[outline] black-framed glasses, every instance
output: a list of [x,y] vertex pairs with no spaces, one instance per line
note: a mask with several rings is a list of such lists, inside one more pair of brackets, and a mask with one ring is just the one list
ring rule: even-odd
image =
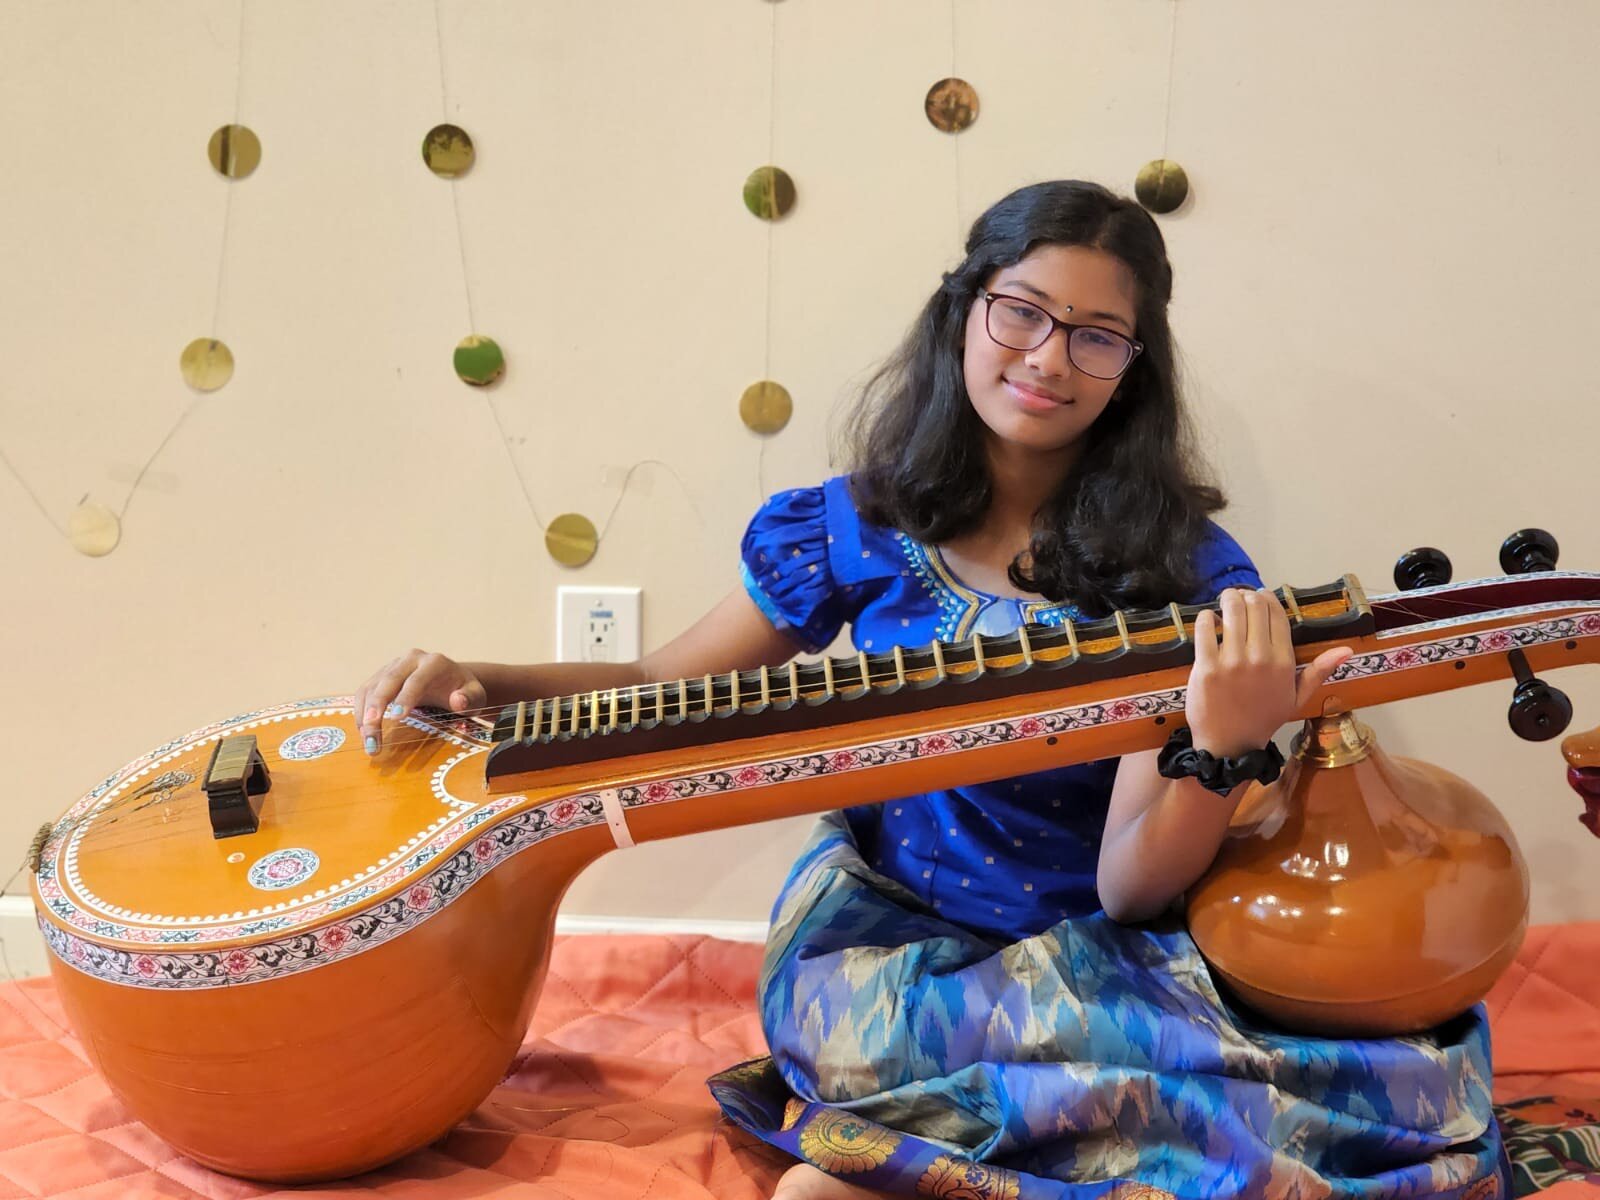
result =
[[1144,348],[1142,344],[1112,329],[1095,325],[1066,323],[1031,301],[984,290],[981,294],[986,303],[986,331],[995,343],[1012,350],[1031,351],[1044,345],[1057,329],[1065,330],[1068,360],[1074,368],[1093,378],[1112,379],[1121,375]]

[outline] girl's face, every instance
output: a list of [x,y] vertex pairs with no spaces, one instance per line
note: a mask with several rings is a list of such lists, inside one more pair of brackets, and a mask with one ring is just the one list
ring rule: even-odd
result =
[[[1013,343],[1032,339],[1014,334],[1017,327],[1041,329],[1046,322],[1035,312],[995,299],[993,323],[989,317],[990,305],[980,293],[970,308],[964,332],[963,375],[970,400],[993,440],[1011,448],[1048,453],[1062,451],[1077,442],[1111,401],[1122,377],[1099,379],[1074,365],[1068,354],[1067,331],[1056,328],[1036,350],[1014,350],[993,340],[991,325]],[[1136,340],[1135,279],[1121,260],[1100,249],[1049,244],[1038,247],[1017,264],[998,270],[985,281],[985,291],[1029,302],[1062,322],[1099,326]],[[1085,345],[1073,353],[1081,361],[1102,355],[1113,340],[1091,332],[1080,335]],[[1091,370],[1104,371],[1090,360]]]

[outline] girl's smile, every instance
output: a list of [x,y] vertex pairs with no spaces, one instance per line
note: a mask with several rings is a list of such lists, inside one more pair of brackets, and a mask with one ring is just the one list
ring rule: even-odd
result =
[[1068,397],[1059,396],[1043,386],[1018,380],[1007,379],[1004,386],[1024,412],[1048,414],[1056,412],[1064,406],[1074,404],[1073,400]]

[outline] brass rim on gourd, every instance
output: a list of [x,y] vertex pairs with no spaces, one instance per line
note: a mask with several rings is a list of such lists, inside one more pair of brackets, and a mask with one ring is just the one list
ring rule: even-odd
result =
[[1135,195],[1139,202],[1150,211],[1159,214],[1170,213],[1181,206],[1189,194],[1189,182],[1184,168],[1173,160],[1163,158],[1150,161],[1141,168],[1135,182]]
[[485,336],[473,334],[463,339],[454,350],[453,361],[454,371],[463,382],[476,387],[488,386],[498,381],[505,374],[505,359],[502,350],[494,340]]
[[750,173],[743,186],[743,201],[747,209],[754,215],[764,220],[776,220],[787,214],[795,205],[797,194],[793,180],[786,172],[775,166],[767,165],[758,168]]
[[446,123],[436,126],[428,131],[422,142],[422,157],[428,169],[441,178],[452,179],[462,176],[471,168],[475,161],[475,148],[469,135],[458,126]]
[[772,435],[782,430],[791,418],[793,410],[792,398],[783,386],[771,380],[762,380],[750,385],[742,393],[739,405],[740,419],[753,432],[764,435]]
[[195,390],[203,392],[215,391],[230,381],[234,368],[234,360],[228,345],[216,339],[202,338],[190,342],[180,355],[180,370],[186,383]]
[[977,93],[970,83],[957,77],[950,77],[937,81],[925,96],[925,115],[934,127],[944,132],[955,133],[969,128],[978,118],[979,106]]
[[1349,712],[1309,718],[1291,741],[1291,754],[1311,765],[1326,768],[1350,766],[1371,756],[1376,743],[1371,729]]
[[207,153],[210,163],[219,174],[232,179],[242,179],[252,174],[259,164],[262,154],[259,138],[252,130],[242,125],[230,124],[219,127],[209,138]]
[[545,542],[548,552],[557,562],[570,567],[580,566],[588,562],[594,555],[597,549],[598,539],[594,525],[588,518],[576,513],[564,513],[551,520],[545,531]]
[[98,557],[109,553],[120,542],[120,522],[118,517],[105,506],[95,503],[85,502],[68,517],[67,530],[69,539],[76,550],[87,556]]

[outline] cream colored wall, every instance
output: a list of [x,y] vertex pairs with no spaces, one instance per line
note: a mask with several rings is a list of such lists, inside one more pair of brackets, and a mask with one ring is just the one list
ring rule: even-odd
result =
[[[829,415],[892,344],[957,251],[957,229],[1011,187],[1047,177],[1086,176],[1129,190],[1138,165],[1161,152],[1172,7],[1157,0],[957,0],[956,70],[981,92],[980,122],[954,142],[922,118],[921,95],[951,68],[950,8],[920,0],[632,0],[441,5],[449,116],[473,133],[481,158],[456,190],[476,327],[507,347],[510,375],[488,395],[455,380],[449,350],[469,330],[450,187],[421,168],[416,147],[443,111],[430,3],[250,2],[239,78],[234,3],[65,4],[0,0],[0,100],[12,146],[0,188],[0,448],[59,525],[85,495],[118,508],[139,466],[194,403],[130,504],[121,547],[100,561],[77,555],[10,474],[0,472],[0,558],[6,576],[0,717],[9,776],[0,843],[19,855],[31,831],[128,758],[206,721],[282,699],[352,688],[376,665],[412,643],[463,657],[539,660],[552,654],[555,587],[576,581],[642,585],[646,646],[667,640],[736,582],[736,539],[764,490],[823,478]],[[1173,320],[1187,362],[1190,398],[1234,503],[1224,520],[1273,580],[1311,586],[1350,570],[1384,591],[1395,555],[1418,543],[1445,547],[1462,577],[1493,573],[1500,538],[1529,523],[1554,530],[1570,567],[1600,568],[1589,453],[1600,441],[1592,136],[1600,5],[1567,2],[1180,0],[1168,147],[1195,180],[1191,204],[1162,222],[1178,277]],[[1536,920],[1600,917],[1600,846],[1578,824],[1555,746],[1521,744],[1504,727],[1509,687],[1490,687],[1367,714],[1390,748],[1446,763],[1502,802],[1532,863]],[[564,912],[762,918],[806,823],[793,821],[647,847],[603,861],[575,885]],[[796,416],[765,456],[734,413],[740,390],[763,374],[767,229],[740,207],[741,180],[768,157],[768,63],[777,18],[776,160],[797,179],[800,206],[774,230],[771,371],[796,397]],[[572,573],[549,560],[499,441],[492,404],[542,514],[609,512],[627,464],[658,457],[674,469],[641,468],[592,564]],[[175,370],[182,345],[209,332],[228,210],[218,332],[239,359],[232,384],[195,402]],[[237,80],[240,120],[262,136],[264,165],[231,194],[203,161],[206,137],[233,114]],[[1583,669],[1560,676],[1586,726],[1600,722],[1600,680]]]

